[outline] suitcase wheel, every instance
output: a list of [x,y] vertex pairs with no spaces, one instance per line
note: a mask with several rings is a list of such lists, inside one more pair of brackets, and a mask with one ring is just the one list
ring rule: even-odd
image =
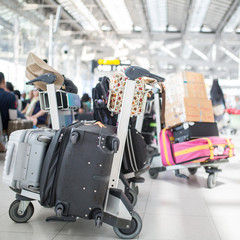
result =
[[132,220],[130,226],[127,227],[129,228],[121,228],[113,227],[113,229],[116,234],[119,238],[126,239],[132,239],[137,237],[141,231],[142,227],[142,222],[141,218],[137,213],[133,211],[132,216]]
[[28,221],[32,216],[34,212],[34,207],[32,203],[30,202],[27,207],[25,211],[22,213],[19,212],[19,210],[20,200],[14,200],[10,206],[9,211],[9,215],[12,220],[17,223],[24,223]]
[[216,172],[212,173],[210,173],[207,180],[207,184],[208,188],[214,188],[216,185],[217,181],[217,177],[218,173]]
[[155,168],[150,168],[149,170],[149,174],[152,179],[156,179],[157,178],[159,173],[158,170],[154,169]]
[[136,205],[137,201],[137,194],[134,190],[130,188],[128,192],[127,197],[131,203],[133,207]]
[[188,168],[188,170],[191,175],[195,175],[198,169],[199,168]]

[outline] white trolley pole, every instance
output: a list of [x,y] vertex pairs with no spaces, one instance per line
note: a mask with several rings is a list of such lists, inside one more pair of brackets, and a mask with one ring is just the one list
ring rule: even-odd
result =
[[50,111],[50,115],[52,124],[52,129],[55,130],[59,130],[60,128],[60,124],[59,113],[57,104],[56,93],[55,85],[53,84],[47,84],[47,90],[49,102]]
[[118,184],[120,173],[121,168],[122,160],[127,134],[133,99],[136,81],[132,80],[127,80],[124,93],[122,105],[121,112],[118,118],[118,123],[117,136],[120,142],[119,146],[119,150],[114,154],[112,167],[110,177],[106,199],[104,208],[104,212],[109,214],[118,218],[130,220],[132,219],[132,215],[123,203],[122,200],[110,194],[110,189],[118,189]]

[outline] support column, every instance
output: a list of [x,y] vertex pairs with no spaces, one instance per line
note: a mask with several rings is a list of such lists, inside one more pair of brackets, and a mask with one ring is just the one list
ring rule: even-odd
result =
[[51,67],[53,64],[53,25],[54,19],[52,13],[50,16],[49,31],[49,45],[48,50],[49,48],[48,55],[48,63]]
[[19,56],[19,18],[17,17],[15,17],[14,26],[14,64],[15,74],[14,79],[10,79],[13,80],[13,85],[16,85],[18,78],[17,80],[18,76],[18,72]]

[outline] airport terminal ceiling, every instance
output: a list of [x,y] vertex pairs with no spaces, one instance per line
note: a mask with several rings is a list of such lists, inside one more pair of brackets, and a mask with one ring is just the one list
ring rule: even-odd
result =
[[[52,50],[53,60],[52,64],[56,67],[71,66],[79,63],[83,64],[101,58],[116,58],[129,61],[133,64],[152,69],[152,71],[163,75],[181,70],[189,70],[203,73],[208,77],[216,77],[229,80],[239,79],[240,49],[240,0],[234,0],[0,0],[0,59],[11,61],[24,65],[28,52],[32,51],[41,56],[49,56],[49,47],[50,41],[49,34],[52,34],[53,46]],[[53,27],[51,33],[49,25]]]

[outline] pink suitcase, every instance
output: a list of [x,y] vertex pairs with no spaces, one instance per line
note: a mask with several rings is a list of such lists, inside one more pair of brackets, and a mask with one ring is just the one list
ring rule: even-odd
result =
[[223,159],[231,157],[234,155],[234,146],[230,139],[226,138],[218,137],[211,137],[199,138],[192,140],[179,143],[172,143],[171,140],[173,138],[173,134],[171,130],[163,129],[160,133],[160,143],[162,162],[164,166],[167,166],[179,164],[185,164],[199,162],[210,161],[214,161],[219,159]]

